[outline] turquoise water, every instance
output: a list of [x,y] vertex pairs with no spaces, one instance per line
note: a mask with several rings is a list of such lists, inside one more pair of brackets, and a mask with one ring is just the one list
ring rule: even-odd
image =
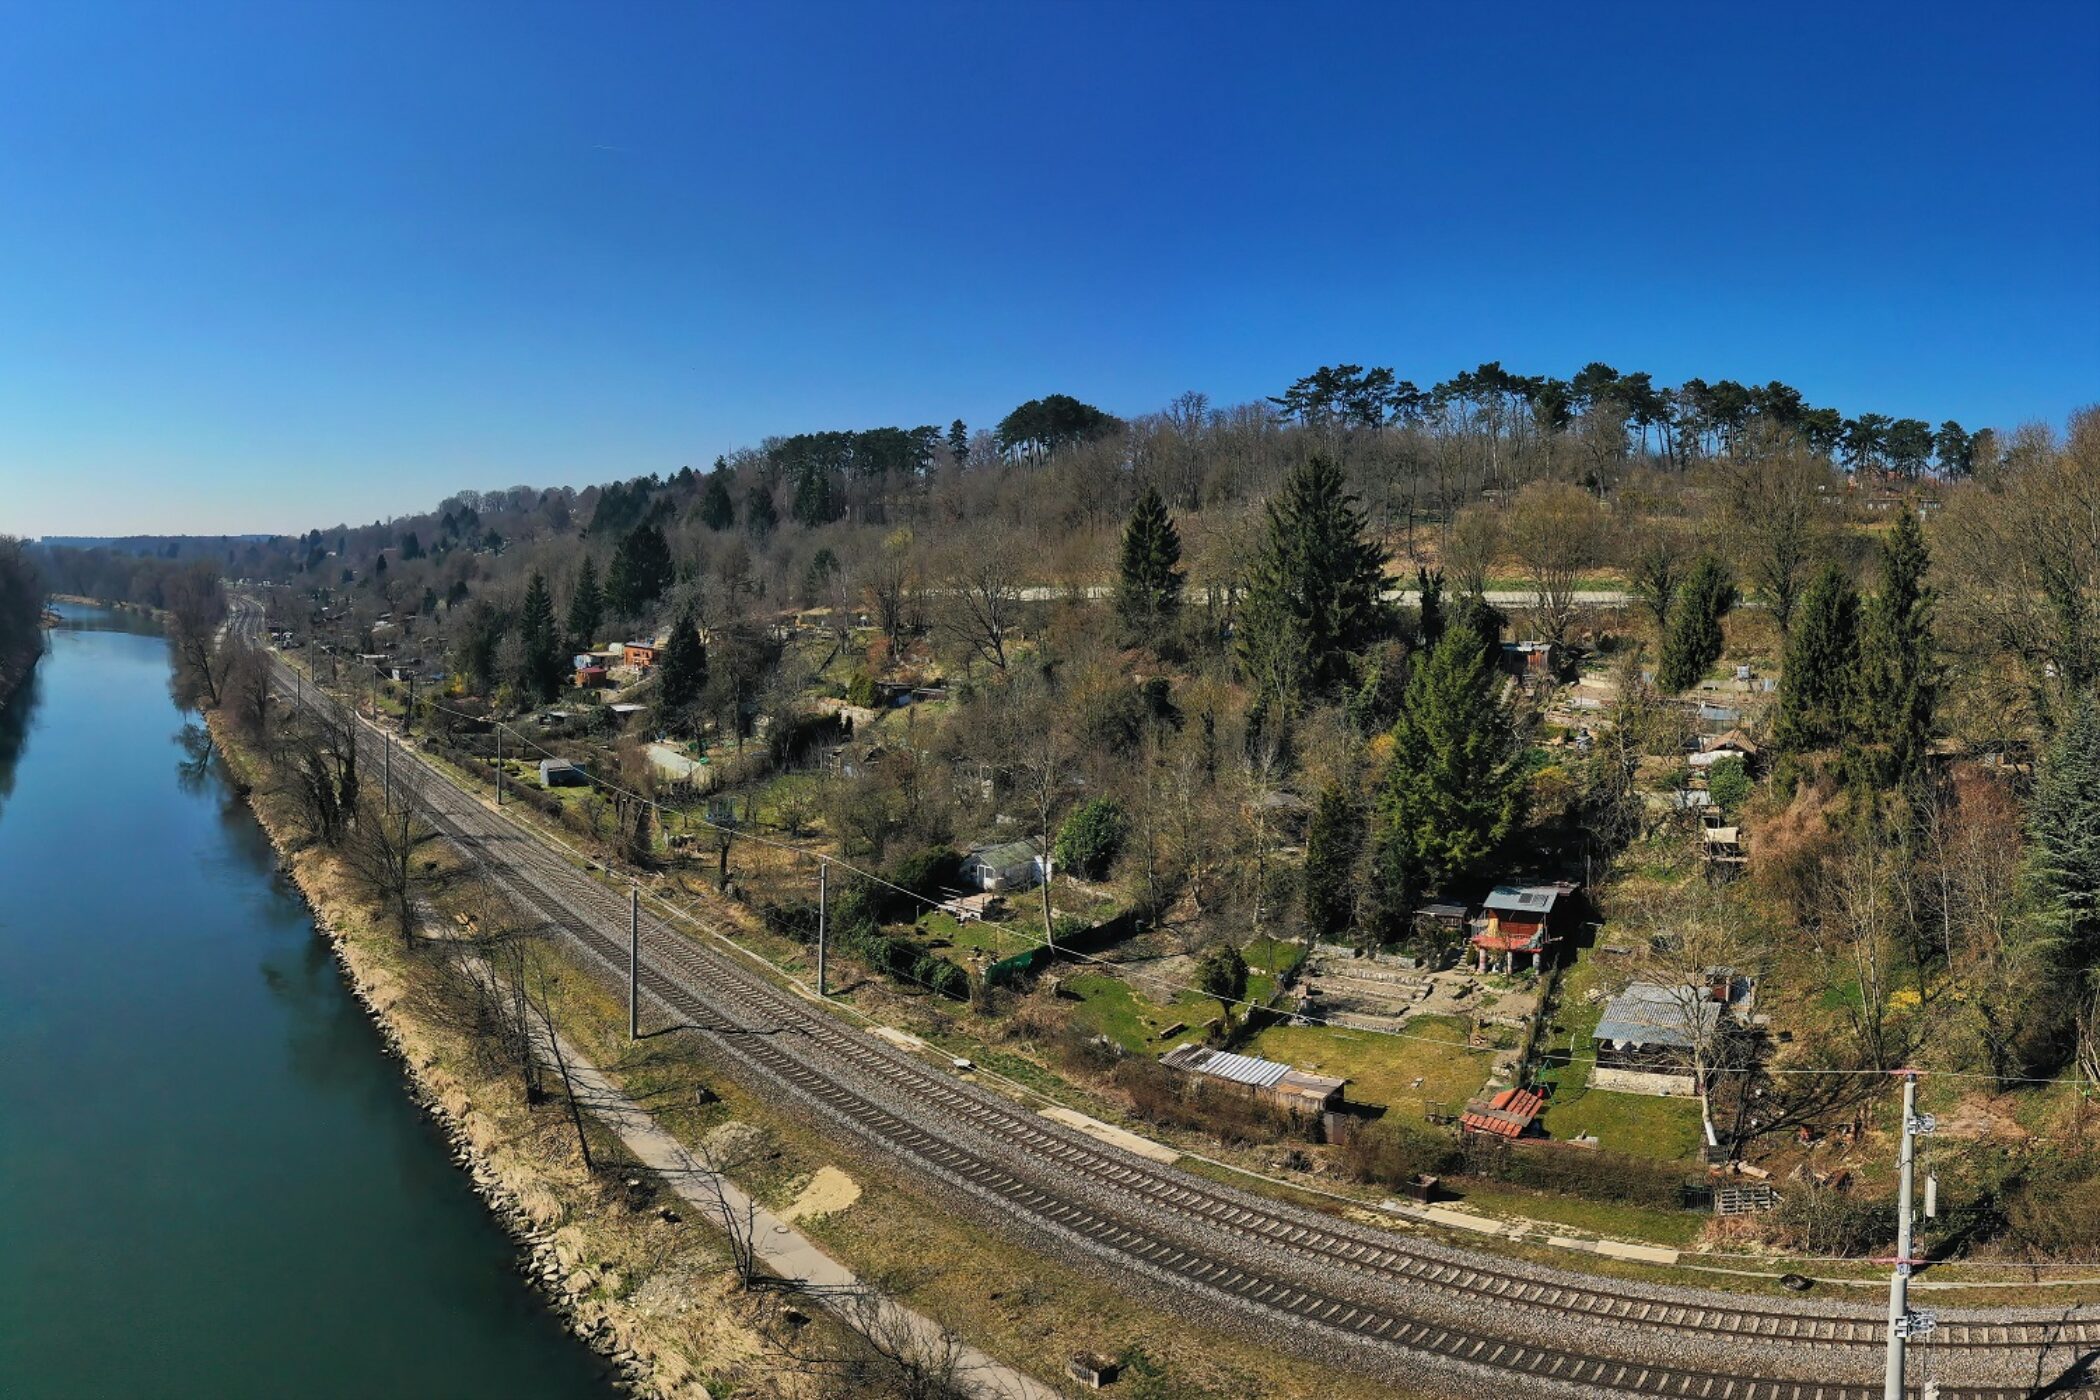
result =
[[258,827],[210,759],[182,740],[185,717],[167,698],[167,644],[114,614],[71,607],[34,681],[0,710],[0,1397],[602,1397],[612,1392],[593,1356],[567,1335],[512,1270],[515,1251],[448,1159],[446,1144],[414,1107]]

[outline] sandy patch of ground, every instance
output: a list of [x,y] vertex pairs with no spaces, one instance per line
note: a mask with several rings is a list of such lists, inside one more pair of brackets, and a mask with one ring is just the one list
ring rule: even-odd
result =
[[835,1167],[827,1165],[816,1171],[791,1204],[779,1212],[781,1219],[791,1223],[805,1219],[830,1215],[849,1208],[859,1200],[861,1190],[857,1182]]

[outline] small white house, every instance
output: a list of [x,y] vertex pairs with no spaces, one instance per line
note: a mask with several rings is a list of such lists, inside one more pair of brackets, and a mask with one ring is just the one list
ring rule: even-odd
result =
[[1031,888],[1046,878],[1046,862],[1037,843],[1029,838],[1007,842],[977,845],[971,848],[960,866],[960,878],[969,885],[983,892],[1003,892]]

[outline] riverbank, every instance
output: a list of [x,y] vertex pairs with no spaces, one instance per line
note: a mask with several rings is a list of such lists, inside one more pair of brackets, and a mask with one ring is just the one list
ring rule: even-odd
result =
[[396,936],[386,930],[337,857],[299,839],[285,803],[272,793],[220,714],[206,717],[217,749],[326,938],[345,983],[369,1016],[401,1068],[407,1092],[441,1129],[476,1190],[521,1247],[520,1269],[578,1337],[604,1358],[621,1386],[638,1395],[673,1400],[706,1400],[725,1381],[741,1386],[740,1394],[793,1396],[796,1389],[764,1381],[768,1340],[755,1321],[748,1322],[721,1244],[665,1205],[661,1183],[622,1152],[617,1141],[592,1124],[590,1140],[598,1172],[583,1167],[572,1128],[555,1099],[529,1105],[517,1079],[480,1055],[441,991],[419,983]]

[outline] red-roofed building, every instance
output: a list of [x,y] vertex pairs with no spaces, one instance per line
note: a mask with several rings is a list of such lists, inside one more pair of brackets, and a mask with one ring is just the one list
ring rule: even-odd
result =
[[1523,887],[1497,886],[1484,902],[1483,917],[1475,921],[1470,943],[1477,951],[1477,970],[1515,972],[1520,954],[1528,959],[1528,966],[1538,968],[1549,945],[1556,940],[1556,921],[1578,886],[1564,881],[1553,884]]
[[1516,1139],[1531,1131],[1544,1102],[1542,1095],[1532,1090],[1510,1088],[1469,1101],[1460,1119],[1461,1131],[1485,1133],[1509,1139]]

